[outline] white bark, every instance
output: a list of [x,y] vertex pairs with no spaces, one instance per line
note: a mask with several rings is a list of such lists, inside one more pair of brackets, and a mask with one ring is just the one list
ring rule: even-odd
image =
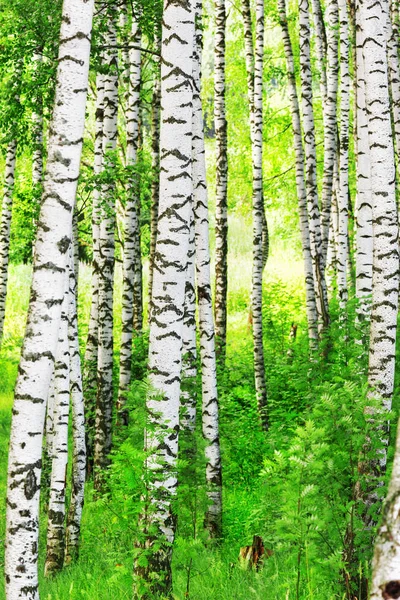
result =
[[[160,128],[160,113],[161,91],[160,66],[160,57],[155,56],[155,77],[153,87],[152,112],[152,171],[151,204],[150,243],[149,264],[148,294],[149,300],[148,305],[149,323],[151,319],[152,302],[151,304],[155,253],[157,234],[159,198],[159,184],[160,150],[159,146]],[[161,35],[156,27],[155,38],[155,51],[161,53]]]
[[194,14],[192,2],[172,3],[165,0],[163,20],[161,72],[162,92],[160,151],[160,197],[158,231],[155,257],[150,330],[149,365],[151,391],[147,399],[147,409],[154,426],[153,430],[146,432],[145,446],[150,455],[147,464],[151,502],[151,514],[147,516],[152,522],[153,533],[147,540],[146,545],[150,547],[156,537],[158,547],[148,558],[148,566],[143,570],[137,564],[136,571],[148,577],[150,573],[164,571],[163,581],[153,581],[152,591],[169,591],[171,584],[171,543],[174,538],[174,522],[171,503],[176,492],[177,479],[176,468],[177,464],[183,322],[190,221],[190,204],[192,200],[191,156],[192,150],[192,61],[194,30]]
[[399,18],[397,0],[391,0],[386,7],[388,9],[387,18],[387,47],[388,67],[391,95],[391,104],[393,119],[393,123],[397,156],[400,156],[400,77],[399,54],[399,45],[398,41],[399,37]]
[[346,0],[339,0],[340,44],[340,140],[339,175],[338,214],[338,253],[336,259],[338,290],[340,306],[343,311],[347,307],[348,291],[347,274],[348,266],[347,262],[349,242],[348,233],[349,182],[349,142],[350,108],[350,95],[351,81],[349,67],[349,26]]
[[[88,333],[84,361],[84,379],[86,426],[86,436],[88,467],[92,467],[94,448],[95,406],[97,370],[98,342],[98,328],[99,308],[98,304],[99,284],[99,248],[100,226],[100,185],[96,184],[92,194],[92,239],[93,249],[91,291],[91,306]],[[96,88],[97,92],[96,103],[96,118],[94,152],[94,175],[99,176],[101,172],[103,163],[103,131],[104,109],[104,75],[98,72],[96,79]]]
[[326,96],[323,102],[324,134],[324,163],[322,191],[322,214],[321,218],[322,236],[322,259],[325,264],[327,254],[329,230],[331,218],[331,210],[332,198],[334,191],[334,171],[337,160],[337,139],[338,135],[337,126],[337,102],[338,80],[339,65],[338,58],[338,31],[339,21],[337,0],[329,0],[327,4],[326,13],[327,29],[326,27],[327,48],[326,69],[327,67]]
[[[374,241],[373,256],[372,293],[368,380],[371,396],[379,399],[381,403],[381,410],[385,412],[391,410],[394,382],[397,316],[398,312],[399,271],[398,220],[395,192],[395,162],[391,122],[386,47],[387,2],[377,4],[370,0],[365,0],[358,3],[359,19],[364,37],[362,46],[364,61],[366,102],[368,117],[372,203],[372,220]],[[383,447],[377,454],[377,458],[367,462],[364,468],[367,475],[368,487],[362,497],[367,509],[376,499],[376,488],[380,485],[379,473],[386,468],[386,459],[387,429],[377,425],[374,434],[383,442]],[[375,409],[367,408],[367,414],[373,414]],[[376,585],[371,597],[377,598]],[[369,518],[366,514],[365,521],[369,524]]]
[[[35,99],[36,108],[32,114],[32,141],[33,145],[32,160],[32,182],[34,187],[40,187],[42,182],[43,172],[43,103],[41,95],[39,93]],[[33,60],[38,67],[43,60],[43,56],[40,50],[34,53]]]
[[190,227],[187,270],[185,289],[185,298],[182,341],[182,353],[183,357],[181,382],[182,386],[180,399],[181,405],[180,430],[185,430],[190,434],[194,435],[196,423],[196,409],[197,399],[195,386],[197,373],[196,362],[197,351],[196,344],[196,302],[195,279],[195,238],[194,217],[192,208],[191,206],[190,217]]
[[253,129],[252,151],[253,167],[253,257],[251,304],[252,308],[254,356],[255,382],[257,401],[260,418],[263,428],[268,429],[267,400],[267,393],[265,377],[262,310],[262,284],[264,263],[263,256],[264,206],[263,181],[263,67],[264,41],[264,0],[256,0],[255,50],[254,71]]
[[306,184],[310,232],[311,250],[313,262],[315,289],[320,332],[329,325],[329,315],[322,248],[321,224],[318,197],[316,162],[316,153],[315,132],[310,51],[310,41],[311,37],[309,17],[309,7],[308,0],[299,0],[300,66],[300,70],[302,90],[302,107],[306,165]]
[[118,131],[117,127],[118,107],[118,59],[116,45],[116,36],[115,17],[110,10],[107,15],[107,30],[104,34],[104,61],[107,71],[104,75],[103,151],[103,162],[102,169],[108,174],[109,180],[101,185],[100,209],[99,248],[99,284],[98,307],[98,345],[97,390],[94,451],[95,477],[95,489],[100,489],[103,480],[102,471],[109,463],[109,455],[111,448],[113,402],[113,292],[114,270],[115,234],[115,181],[113,181],[111,172],[114,164],[114,153],[116,149]]
[[365,73],[366,104],[368,108],[370,159],[372,198],[372,216],[374,240],[372,301],[369,368],[369,384],[383,399],[384,408],[390,410],[393,390],[395,358],[396,328],[398,306],[399,264],[398,233],[398,219],[395,195],[395,171],[393,141],[390,114],[385,32],[386,20],[385,1],[378,5],[371,0],[365,0],[359,5],[360,21],[364,34],[363,50]]
[[69,282],[69,294],[70,298],[68,332],[70,360],[70,390],[72,410],[72,422],[73,456],[72,473],[71,496],[67,519],[65,558],[65,565],[78,558],[80,537],[80,528],[84,499],[84,491],[86,472],[85,419],[81,364],[78,331],[77,296],[77,289],[75,273],[71,268]]
[[0,230],[0,347],[2,342],[4,326],[6,303],[8,276],[9,253],[10,241],[10,233],[12,214],[13,191],[14,185],[17,144],[15,139],[8,143],[6,159],[3,198],[1,211]]
[[196,266],[200,345],[202,392],[202,429],[205,442],[207,496],[209,503],[205,519],[205,525],[211,537],[220,538],[222,531],[222,474],[219,432],[219,413],[217,383],[215,341],[212,300],[210,256],[208,201],[204,139],[204,130],[201,100],[201,31],[200,28],[201,2],[196,2],[197,25],[195,58],[193,72],[194,87],[193,106],[193,172]]
[[[118,404],[119,412],[124,407],[131,380],[132,342],[134,323],[134,315],[141,311],[141,302],[137,302],[142,295],[137,293],[141,282],[136,275],[140,272],[141,250],[140,246],[139,195],[138,176],[132,172],[130,180],[127,185],[127,195],[124,219],[123,281],[122,302],[122,323],[120,357],[120,370]],[[138,127],[139,121],[141,74],[141,33],[137,23],[133,17],[130,42],[133,47],[129,51],[129,68],[130,72],[129,81],[128,103],[126,112],[127,140],[126,163],[129,168],[133,169],[137,161],[139,131]]]
[[217,347],[218,352],[223,362],[226,350],[228,269],[228,207],[227,202],[228,180],[228,152],[227,125],[225,103],[225,47],[226,25],[226,0],[215,0],[215,39],[214,98],[214,117],[216,141],[216,182],[215,269],[215,320]]
[[371,307],[372,279],[373,232],[372,223],[372,197],[371,184],[368,116],[367,112],[365,90],[365,76],[363,52],[364,34],[361,28],[359,10],[356,10],[356,78],[357,82],[356,91],[357,130],[356,128],[357,142],[356,185],[356,296],[359,302],[357,313],[359,322],[369,319]]
[[282,31],[286,60],[288,80],[288,88],[290,100],[296,164],[296,183],[299,211],[301,237],[304,265],[308,330],[311,349],[315,348],[316,341],[318,338],[318,318],[316,309],[314,276],[313,269],[310,243],[309,222],[308,217],[304,167],[304,152],[302,138],[300,112],[297,93],[293,53],[286,13],[285,0],[278,0],[278,7],[280,23]]
[[372,582],[370,600],[382,600],[382,598],[389,600],[399,598],[400,592],[400,521],[399,517],[400,511],[400,423],[398,423],[397,430],[397,435],[393,467],[387,495],[383,509],[382,523],[379,529],[375,542],[375,546],[372,567]]
[[64,295],[54,371],[54,390],[53,423],[54,431],[52,447],[51,464],[50,490],[48,512],[47,543],[45,569],[45,576],[53,575],[62,569],[64,561],[65,539],[65,503],[68,455],[68,436],[70,393],[70,357],[68,335],[68,319],[70,299],[69,292],[69,272]]
[[16,385],[10,438],[7,504],[7,528],[5,546],[5,575],[7,600],[39,600],[37,563],[38,559],[39,499],[43,432],[47,400],[57,344],[69,248],[71,244],[72,213],[75,200],[84,126],[93,6],[93,1],[75,0],[64,0],[56,91],[43,196],[35,252],[33,275],[27,326]]

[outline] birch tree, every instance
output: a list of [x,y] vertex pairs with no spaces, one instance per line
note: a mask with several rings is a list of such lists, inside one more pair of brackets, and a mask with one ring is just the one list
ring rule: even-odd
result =
[[117,125],[118,109],[118,62],[115,17],[111,9],[106,12],[106,30],[104,34],[105,49],[104,54],[104,64],[108,71],[104,75],[103,149],[103,161],[102,170],[106,175],[106,181],[101,185],[100,206],[99,250],[98,340],[97,389],[96,408],[94,453],[95,475],[95,486],[98,490],[102,484],[102,470],[109,464],[109,453],[111,449],[113,398],[113,294],[115,247],[115,182],[112,177],[118,133]]
[[71,494],[67,518],[66,531],[65,564],[68,564],[78,557],[79,549],[81,520],[84,500],[84,494],[86,471],[85,417],[80,353],[78,331],[77,298],[77,289],[75,272],[70,268],[69,287],[69,295],[70,301],[69,310],[68,334],[70,362],[70,387],[71,401],[73,449]]
[[151,318],[153,278],[155,253],[157,234],[158,214],[159,200],[159,176],[160,150],[159,146],[160,130],[160,116],[161,90],[160,65],[161,43],[161,34],[157,25],[156,27],[155,36],[155,47],[157,53],[154,58],[155,66],[155,77],[153,87],[152,114],[152,170],[151,201],[150,232],[149,271],[148,290],[149,322]]
[[[398,301],[399,274],[398,220],[395,192],[395,165],[390,110],[388,75],[386,55],[386,33],[387,3],[375,4],[370,0],[358,3],[359,19],[364,37],[362,46],[364,59],[366,104],[368,108],[368,120],[371,184],[372,208],[372,221],[374,241],[372,273],[372,296],[368,380],[371,396],[380,399],[384,413],[391,409],[393,395]],[[384,446],[379,453],[377,459],[364,466],[369,479],[368,488],[363,500],[367,508],[374,502],[378,483],[377,476],[386,466],[386,452]],[[387,441],[385,431],[380,428],[375,432],[386,446]]]
[[301,90],[306,168],[306,184],[311,246],[313,262],[315,288],[320,332],[329,325],[329,314],[322,250],[321,224],[318,197],[316,162],[315,129],[313,103],[312,78],[310,56],[310,29],[308,0],[300,0],[299,5],[300,66]]
[[340,43],[340,141],[338,210],[338,251],[336,260],[338,291],[341,308],[345,309],[348,296],[347,281],[348,259],[348,216],[349,194],[349,136],[350,114],[350,93],[351,81],[349,67],[349,27],[346,0],[339,0]]
[[[67,265],[67,277],[65,283],[65,290],[62,305],[62,310],[57,349],[55,357],[54,376],[53,434],[51,460],[50,494],[49,498],[45,576],[53,575],[62,569],[64,562],[65,540],[66,486],[68,459],[68,433],[70,402],[70,359],[68,333],[68,320],[70,299],[69,292],[69,274]],[[70,260],[72,254],[69,250]]]
[[17,140],[13,139],[9,143],[7,148],[2,207],[1,208],[0,233],[0,347],[2,341],[3,335],[5,315],[8,277],[10,233],[12,213],[13,190],[14,186],[17,145]]
[[357,310],[357,315],[359,322],[369,319],[371,305],[370,300],[372,292],[372,266],[373,244],[372,211],[372,199],[370,162],[369,129],[365,90],[365,73],[363,53],[364,33],[360,21],[360,11],[356,10],[356,111],[357,115],[356,122],[356,135],[357,139],[356,154],[356,296],[359,302]]
[[337,103],[338,81],[339,64],[338,59],[338,29],[339,21],[337,0],[331,0],[327,3],[326,14],[326,19],[327,23],[326,32],[326,39],[327,43],[326,50],[326,96],[323,100],[324,138],[324,163],[322,193],[322,214],[321,218],[322,236],[322,260],[326,263],[329,235],[329,231],[331,220],[331,210],[332,198],[334,191],[334,176],[335,164],[337,161],[337,140],[338,136],[337,121]]
[[265,376],[262,318],[262,279],[265,262],[264,246],[265,224],[262,163],[263,125],[263,63],[264,41],[264,4],[261,0],[256,3],[255,45],[253,48],[251,14],[249,0],[242,0],[245,34],[246,63],[250,112],[250,124],[252,148],[253,191],[252,195],[253,233],[253,257],[251,307],[253,334],[255,379],[257,402],[262,426],[266,429],[268,428],[267,405],[267,394]]
[[[171,544],[174,539],[174,520],[171,503],[175,495],[177,482],[176,467],[177,463],[183,324],[190,221],[190,206],[192,199],[191,157],[192,149],[192,63],[194,28],[194,12],[192,3],[166,0],[164,4],[161,73],[161,94],[162,100],[160,142],[160,196],[158,230],[153,277],[152,312],[150,327],[149,365],[151,391],[148,396],[146,404],[153,427],[145,433],[145,448],[149,456],[146,467],[149,473],[149,492],[151,500],[147,519],[151,521],[151,532],[146,537],[145,547],[152,549],[148,554],[146,568],[136,564],[136,573],[146,579],[153,593],[168,593],[171,587]],[[150,576],[158,572],[157,580]]]
[[[43,100],[39,91],[36,96],[35,101],[35,109],[32,114],[32,141],[33,145],[32,160],[32,182],[34,187],[40,187],[42,182],[43,172]],[[42,50],[40,47],[34,52],[33,60],[38,70],[43,60]]]
[[16,386],[11,428],[7,492],[7,525],[5,545],[5,575],[7,600],[35,600],[39,599],[37,566],[38,562],[39,498],[43,432],[47,398],[56,350],[61,316],[61,305],[64,294],[68,252],[71,242],[72,214],[75,198],[83,136],[89,64],[90,39],[93,11],[93,1],[64,0],[60,41],[56,93],[48,152],[44,190],[35,251],[34,266],[27,326]]
[[136,326],[141,330],[141,292],[137,291],[141,284],[141,278],[138,282],[137,274],[141,269],[140,261],[141,257],[140,239],[139,230],[140,226],[139,217],[139,192],[137,178],[133,170],[137,161],[139,129],[138,129],[140,102],[141,70],[141,33],[138,22],[132,17],[132,28],[130,40],[131,47],[129,51],[129,80],[128,103],[126,113],[127,138],[126,161],[127,166],[130,170],[124,219],[123,281],[122,302],[122,326],[120,356],[120,372],[118,402],[119,411],[124,407],[131,380],[132,342],[135,315]]
[[312,260],[307,205],[307,197],[305,184],[304,161],[304,153],[302,137],[300,111],[297,93],[295,72],[293,52],[286,13],[285,0],[278,0],[278,8],[279,20],[282,31],[287,70],[288,83],[295,151],[296,169],[296,182],[298,202],[304,266],[308,330],[311,348],[315,347],[318,336],[318,318],[316,309],[314,276]]
[[[98,346],[99,292],[99,248],[100,226],[100,185],[95,185],[92,195],[92,248],[93,252],[91,286],[91,305],[87,340],[84,361],[84,380],[86,427],[86,444],[87,450],[88,472],[93,468],[94,445],[96,390]],[[96,75],[96,94],[94,161],[93,169],[95,177],[100,175],[103,163],[103,132],[104,110],[104,80],[102,72]]]
[[215,38],[214,99],[214,115],[216,142],[216,211],[215,284],[215,323],[216,329],[217,351],[223,362],[225,357],[227,320],[228,259],[228,214],[227,195],[228,173],[228,157],[227,152],[228,146],[226,112],[225,105],[225,46],[226,24],[226,5],[225,0],[215,0],[215,21],[216,25]]
[[201,99],[201,59],[202,37],[201,25],[202,3],[198,0],[195,5],[196,31],[193,72],[193,143],[192,148],[193,172],[193,191],[195,227],[196,267],[199,323],[202,390],[202,431],[205,442],[207,498],[209,503],[205,518],[205,526],[211,537],[220,538],[222,534],[222,471],[219,426],[219,412],[217,382],[215,340],[212,300],[210,256],[208,201],[204,138],[204,129]]
[[393,125],[396,151],[398,157],[400,154],[400,76],[399,53],[399,19],[398,6],[396,0],[392,0],[388,3],[387,22],[387,47],[388,69],[391,97],[391,104],[393,119]]

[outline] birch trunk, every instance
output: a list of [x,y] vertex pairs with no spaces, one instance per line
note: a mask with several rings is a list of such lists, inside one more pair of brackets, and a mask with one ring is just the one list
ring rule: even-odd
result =
[[215,335],[213,316],[210,259],[209,222],[203,120],[201,98],[201,22],[202,6],[199,0],[196,4],[196,48],[193,69],[194,92],[193,99],[193,147],[192,145],[195,233],[197,290],[199,319],[200,349],[202,389],[202,430],[206,445],[205,449],[206,465],[206,482],[209,505],[205,517],[205,525],[210,536],[218,539],[222,537],[222,472],[219,430],[219,415],[216,366]]
[[[158,218],[159,196],[160,191],[159,188],[160,149],[159,145],[160,131],[161,86],[160,71],[160,57],[155,56],[155,77],[153,89],[152,112],[152,174],[151,197],[151,227],[148,288],[149,300],[148,305],[149,323],[151,319],[154,263],[156,245]],[[161,35],[157,28],[155,35],[155,43],[156,51],[161,54]]]
[[[92,196],[92,246],[93,250],[91,288],[91,305],[88,334],[84,360],[84,388],[86,429],[87,473],[90,474],[93,468],[94,452],[95,420],[95,410],[97,385],[98,329],[99,308],[98,304],[99,290],[99,248],[100,226],[100,183],[96,181]],[[94,174],[97,178],[101,173],[103,162],[103,132],[104,110],[104,74],[98,73],[96,79],[97,98],[96,98],[94,158]]]
[[103,160],[102,171],[108,176],[108,180],[101,185],[100,196],[99,256],[98,329],[97,397],[96,402],[95,434],[94,447],[95,487],[98,491],[102,487],[103,476],[102,472],[109,463],[109,454],[111,449],[113,405],[113,294],[115,239],[115,182],[112,175],[115,159],[114,155],[116,148],[118,131],[117,127],[118,107],[118,64],[115,16],[111,11],[107,15],[107,30],[104,35],[105,46],[104,61],[107,71],[104,75],[103,150]]
[[57,344],[69,249],[71,242],[72,214],[75,200],[84,126],[93,6],[93,1],[64,0],[56,90],[43,197],[36,244],[28,320],[15,391],[8,464],[7,523],[5,546],[5,575],[7,600],[39,600],[37,563],[38,557],[39,502],[43,432],[47,400]]
[[[188,256],[187,272],[185,288],[185,303],[184,308],[182,353],[183,357],[182,368],[182,373],[181,408],[180,431],[188,433],[193,438],[196,424],[196,407],[197,401],[195,384],[197,372],[196,365],[197,348],[196,347],[196,302],[195,279],[195,235],[193,211],[191,208],[190,221],[190,230]],[[193,443],[188,442],[193,448]],[[194,62],[197,56],[194,54]]]
[[268,429],[267,394],[265,374],[263,338],[262,307],[263,253],[264,205],[262,161],[263,153],[263,64],[264,42],[264,0],[257,0],[256,7],[255,53],[254,70],[253,132],[252,154],[253,162],[253,259],[251,303],[252,309],[255,381],[258,409],[263,428]]
[[397,435],[394,460],[392,472],[387,495],[383,508],[382,523],[377,534],[375,542],[374,555],[372,565],[372,580],[370,600],[382,600],[382,598],[389,600],[399,598],[400,590],[400,522],[399,518],[400,508],[400,423],[397,426]]
[[[43,101],[41,96],[39,93],[35,99],[35,109],[32,115],[32,141],[33,145],[32,160],[32,181],[33,187],[41,190],[42,179],[43,175]],[[34,53],[33,60],[36,63],[37,67],[43,62],[42,49],[38,49],[38,51]]]
[[64,295],[54,371],[54,387],[55,391],[53,413],[53,421],[54,431],[52,447],[50,489],[48,513],[47,540],[46,558],[44,571],[46,576],[50,576],[61,570],[64,563],[65,541],[65,502],[68,459],[68,433],[70,398],[70,357],[68,335],[68,319],[70,299],[69,292],[69,277],[67,278]]
[[349,180],[349,143],[350,95],[351,81],[349,67],[349,25],[346,0],[339,0],[340,44],[340,142],[339,175],[338,216],[338,251],[336,263],[339,301],[342,311],[346,308],[348,293],[347,273],[348,267],[347,261],[349,244],[348,233]]
[[[391,122],[386,47],[387,2],[376,5],[372,0],[364,0],[359,6],[359,17],[363,35],[363,51],[365,74],[366,105],[368,109],[368,116],[372,206],[372,220],[374,241],[372,279],[372,300],[368,378],[371,396],[380,398],[383,413],[391,409],[393,395],[398,304],[399,272],[398,219],[395,192],[395,164]],[[380,474],[386,469],[386,457],[387,431],[377,426],[376,432],[385,446],[379,451],[377,458],[365,465],[368,482],[368,488],[363,500],[367,509],[375,500]]]
[[151,523],[151,533],[147,533],[145,548],[149,548],[146,568],[136,564],[136,573],[147,581],[152,594],[168,594],[171,588],[171,547],[175,531],[172,501],[176,493],[177,479],[177,464],[183,323],[190,220],[190,207],[192,199],[191,157],[192,149],[192,63],[194,28],[194,12],[192,2],[174,3],[165,0],[163,21],[161,75],[162,86],[161,91],[162,102],[160,144],[160,197],[158,231],[155,258],[152,301],[153,305],[150,329],[149,366],[151,391],[147,399],[147,408],[152,424],[152,429],[145,432],[145,448],[149,455],[146,466],[149,474],[150,513],[146,517]]
[[306,299],[306,305],[308,325],[308,331],[311,349],[315,348],[318,337],[318,321],[315,298],[315,287],[311,252],[306,189],[305,184],[304,161],[304,152],[302,138],[300,112],[297,93],[293,53],[286,13],[285,0],[278,0],[278,8],[280,24],[282,31],[286,59],[288,82],[288,88],[290,100],[296,164],[296,183],[299,211],[301,238],[304,264]]
[[65,560],[65,564],[69,564],[79,556],[80,529],[84,498],[84,490],[86,474],[86,456],[84,404],[81,365],[78,331],[77,296],[77,289],[75,273],[71,268],[69,283],[69,294],[70,298],[68,332],[70,360],[70,390],[72,410],[72,427],[73,449],[72,479],[70,503],[67,518]]
[[0,347],[2,342],[4,327],[6,303],[8,276],[10,234],[12,214],[13,190],[14,186],[17,143],[15,139],[8,143],[6,159],[5,174],[0,226]]
[[334,175],[335,163],[337,160],[337,139],[338,135],[337,126],[337,102],[338,80],[339,65],[338,58],[338,31],[339,21],[337,0],[330,0],[327,5],[326,13],[327,25],[326,33],[327,41],[327,66],[326,95],[323,106],[324,124],[324,170],[322,190],[322,216],[321,220],[322,234],[322,259],[324,263],[326,262],[331,214],[332,197],[334,192]]
[[400,156],[400,78],[399,55],[399,43],[398,8],[396,0],[392,0],[388,3],[387,26],[387,46],[388,68],[391,96],[391,106],[393,118],[393,125],[397,156]]
[[118,409],[121,414],[122,422],[127,423],[127,415],[123,410],[131,382],[132,342],[134,322],[134,312],[136,316],[136,325],[141,325],[137,318],[137,313],[141,311],[140,295],[137,288],[142,284],[138,281],[137,274],[141,267],[141,261],[139,209],[139,194],[138,177],[134,170],[137,160],[139,130],[138,126],[140,102],[141,70],[141,33],[137,22],[133,16],[130,42],[133,47],[129,51],[129,67],[130,73],[129,80],[128,103],[126,112],[127,138],[126,164],[130,171],[130,179],[127,185],[127,195],[124,219],[123,283],[122,300],[122,325],[120,355],[120,369],[118,403]]
[[216,224],[215,231],[216,235],[215,260],[215,320],[217,352],[223,363],[225,359],[226,347],[227,313],[228,265],[228,214],[227,195],[228,173],[228,150],[227,127],[225,103],[225,47],[226,25],[226,9],[225,0],[215,0],[215,20],[216,24],[215,37],[214,101],[214,115],[216,142]]
[[315,127],[314,120],[311,64],[310,59],[310,29],[308,0],[300,0],[299,5],[300,56],[300,70],[302,90],[302,104],[306,167],[306,184],[309,219],[311,250],[313,261],[314,277],[317,309],[320,333],[329,326],[329,313],[322,250],[321,224],[318,197],[316,163]]
[[372,221],[372,198],[370,164],[369,130],[365,91],[365,74],[363,52],[364,34],[361,27],[359,10],[356,10],[356,75],[357,85],[356,89],[357,135],[356,189],[356,296],[359,302],[357,309],[358,322],[369,321],[371,307],[372,279],[373,234]]

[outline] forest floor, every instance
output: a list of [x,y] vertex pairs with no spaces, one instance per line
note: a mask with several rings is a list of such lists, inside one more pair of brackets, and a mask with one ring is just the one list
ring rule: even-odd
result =
[[[251,226],[234,216],[231,220],[229,266],[229,334],[226,370],[220,380],[221,426],[224,487],[224,539],[219,546],[211,547],[206,543],[201,527],[204,502],[202,460],[197,466],[196,485],[183,485],[178,498],[179,523],[174,555],[174,598],[195,600],[308,599],[328,600],[339,597],[337,575],[340,558],[333,564],[332,557],[337,551],[335,547],[322,559],[303,532],[303,522],[293,515],[298,504],[298,491],[292,499],[285,486],[286,468],[271,485],[269,475],[274,456],[283,456],[307,410],[310,387],[305,322],[302,261],[287,249],[272,243],[265,276],[264,316],[271,430],[266,436],[259,428],[256,413],[253,376],[251,328],[248,322],[251,274]],[[117,440],[109,489],[100,499],[94,500],[90,483],[87,489],[82,531],[81,553],[78,562],[53,579],[41,582],[41,600],[122,600],[132,598],[132,573],[136,516],[141,507],[137,481],[140,471],[142,431],[134,417],[130,432],[125,440]],[[29,297],[30,267],[11,265],[4,344],[0,360],[0,539],[4,540],[7,451],[12,396]],[[251,544],[254,533],[262,536],[266,547],[273,552],[259,573],[243,571],[238,564],[239,548]],[[90,268],[81,264],[79,288],[81,339],[85,339],[90,302]],[[138,364],[133,367],[139,379],[144,372],[145,342],[137,339]],[[120,303],[120,269],[116,281],[116,348],[118,348]],[[133,384],[131,407],[143,400],[143,384]],[[292,321],[298,325],[298,336],[292,353],[289,335]],[[283,518],[279,503],[286,502],[286,513]],[[42,533],[42,559],[46,536]],[[0,585],[0,600],[5,596]],[[274,525],[279,519],[281,528]],[[1,548],[0,561],[4,562]]]

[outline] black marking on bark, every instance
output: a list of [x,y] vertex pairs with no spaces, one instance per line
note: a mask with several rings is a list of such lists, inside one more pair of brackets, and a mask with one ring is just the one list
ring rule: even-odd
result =
[[39,487],[35,473],[32,469],[28,471],[25,481],[24,486],[24,493],[27,500],[31,500],[39,489]]
[[400,581],[398,580],[389,581],[386,585],[384,584],[382,593],[382,597],[386,600],[396,599],[400,598]]

